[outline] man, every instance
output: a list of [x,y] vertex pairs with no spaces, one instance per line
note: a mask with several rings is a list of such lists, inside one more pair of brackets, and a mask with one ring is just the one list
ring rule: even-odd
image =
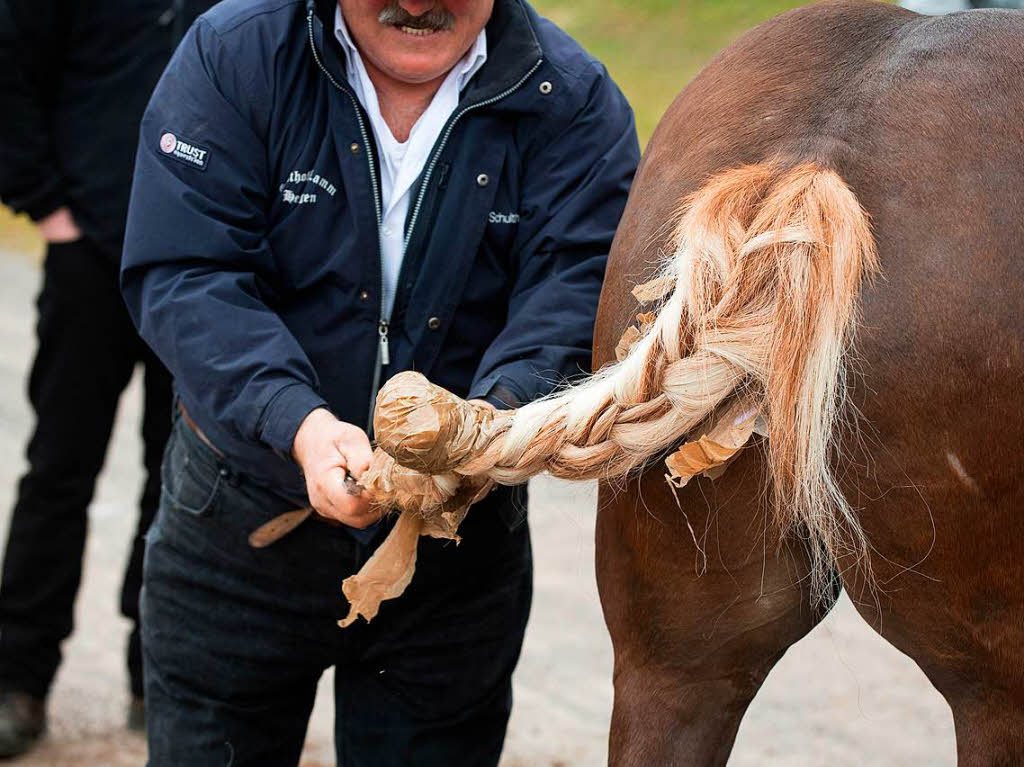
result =
[[[532,569],[523,490],[500,489],[469,512],[458,548],[433,539],[421,540],[415,578],[402,597],[384,604],[376,620],[340,630],[335,622],[348,611],[339,584],[368,558],[391,525],[348,488],[368,464],[372,399],[384,379],[414,368],[451,390],[498,408],[532,400],[588,364],[593,320],[605,261],[639,155],[631,109],[602,66],[521,0],[227,0],[192,27],[153,95],[142,125],[122,276],[123,293],[140,330],[174,373],[181,408],[164,461],[165,497],[148,541],[143,603],[150,765],[285,765],[297,763],[319,676],[334,664],[338,762],[347,765],[494,765],[498,762],[511,703],[511,674],[518,658],[530,602]],[[246,537],[261,524],[309,503],[319,514],[266,548],[251,548]]]
[[5,112],[0,124],[0,201],[33,218],[47,243],[42,292],[39,297],[38,346],[28,386],[37,424],[27,450],[29,469],[21,481],[10,526],[0,588],[0,757],[22,752],[36,740],[45,725],[44,701],[60,661],[60,642],[72,632],[73,606],[80,578],[89,502],[102,465],[119,397],[138,362],[145,368],[144,461],[147,475],[140,503],[140,517],[121,592],[121,611],[134,622],[127,649],[134,724],[141,727],[143,685],[138,620],[144,534],[158,505],[160,457],[170,428],[171,383],[167,371],[139,338],[119,296],[118,273],[138,126],[147,100],[184,29],[210,3],[158,0],[58,2],[54,0],[0,0],[0,98]]

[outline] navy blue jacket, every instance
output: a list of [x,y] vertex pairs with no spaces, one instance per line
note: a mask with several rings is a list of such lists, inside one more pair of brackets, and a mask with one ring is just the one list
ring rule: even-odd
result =
[[[414,368],[459,395],[521,404],[549,392],[558,381],[589,368],[592,329],[606,259],[639,157],[632,110],[603,67],[565,34],[520,0],[497,0],[488,28],[488,60],[465,88],[413,192],[406,230],[407,246],[392,317],[382,319],[377,157],[366,116],[347,84],[343,56],[333,35],[333,0],[226,0],[202,16],[190,29],[155,90],[142,123],[122,267],[122,291],[139,330],[174,374],[178,393],[193,419],[240,470],[293,498],[304,497],[304,481],[289,455],[297,427],[312,409],[325,405],[341,420],[367,427],[376,388],[392,374]],[[381,365],[383,333],[387,333],[389,365]]]

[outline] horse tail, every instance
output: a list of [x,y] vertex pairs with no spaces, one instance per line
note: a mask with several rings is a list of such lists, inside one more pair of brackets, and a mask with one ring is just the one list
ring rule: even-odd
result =
[[767,434],[767,461],[772,481],[773,508],[779,532],[799,531],[809,536],[813,595],[819,599],[828,589],[831,568],[849,560],[865,562],[866,542],[857,519],[838,486],[832,469],[837,458],[836,431],[844,411],[846,362],[857,323],[861,285],[878,271],[878,259],[867,216],[854,194],[837,173],[810,162],[788,168],[778,163],[766,163],[723,172],[687,202],[679,225],[673,266],[685,304],[686,327],[695,349],[721,353],[745,372],[761,403]]
[[844,369],[857,319],[860,287],[877,269],[877,257],[866,214],[838,173],[813,163],[795,165],[767,162],[731,169],[714,176],[681,206],[672,242],[674,250],[659,277],[633,291],[642,302],[659,302],[658,312],[638,315],[640,327],[630,329],[620,345],[620,360],[581,383],[484,423],[452,400],[426,417],[408,418],[409,412],[441,401],[422,376],[403,374],[390,381],[378,400],[376,434],[383,448],[400,463],[426,475],[477,476],[512,485],[544,471],[570,479],[613,479],[645,465],[686,436],[692,440],[715,419],[741,417],[751,424],[750,411],[764,418],[776,524],[781,534],[796,530],[809,537],[814,599],[826,594],[832,568],[853,553],[860,559],[866,548],[863,532],[834,479],[835,435],[845,394]]

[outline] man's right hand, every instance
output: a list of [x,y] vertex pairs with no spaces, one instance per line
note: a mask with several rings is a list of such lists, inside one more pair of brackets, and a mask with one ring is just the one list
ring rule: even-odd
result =
[[82,237],[82,233],[75,222],[68,207],[62,207],[37,222],[37,226],[41,234],[47,243],[63,243],[75,241]]
[[318,513],[352,527],[362,529],[376,522],[383,514],[383,509],[372,510],[365,493],[353,495],[345,481],[347,475],[359,478],[370,464],[372,449],[366,433],[354,425],[340,421],[323,407],[310,412],[302,422],[293,441],[292,454],[304,472],[310,503]]

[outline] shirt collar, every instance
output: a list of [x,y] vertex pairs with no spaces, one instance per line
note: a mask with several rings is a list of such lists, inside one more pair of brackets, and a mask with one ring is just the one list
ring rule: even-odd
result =
[[[335,35],[344,51],[348,76],[351,84],[361,91],[364,82],[369,86],[369,80],[362,59],[346,25],[339,3],[335,5]],[[486,30],[482,28],[473,44],[464,56],[453,68],[457,78],[457,88],[460,92],[487,60],[487,45]],[[366,93],[358,93],[363,97],[364,104]],[[362,82],[356,84],[357,79]]]

